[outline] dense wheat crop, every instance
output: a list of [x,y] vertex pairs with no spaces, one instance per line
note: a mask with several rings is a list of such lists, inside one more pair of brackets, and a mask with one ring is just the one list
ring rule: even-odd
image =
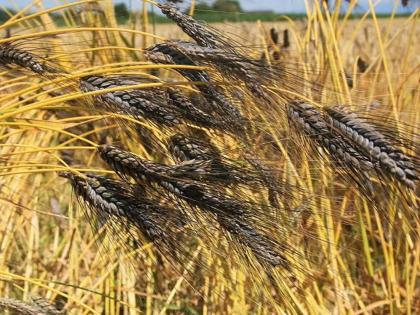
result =
[[354,1],[344,15],[327,9],[323,0],[308,7],[307,19],[274,23],[247,23],[201,24],[171,5],[145,2],[177,23],[155,25],[146,11],[137,13],[122,25],[117,22],[112,1],[83,0],[45,9],[36,1],[13,16],[0,27],[4,35],[0,41],[0,310],[29,314],[416,314],[420,312],[419,170],[420,75],[418,10],[409,16],[378,19],[372,4],[367,14],[350,19]]

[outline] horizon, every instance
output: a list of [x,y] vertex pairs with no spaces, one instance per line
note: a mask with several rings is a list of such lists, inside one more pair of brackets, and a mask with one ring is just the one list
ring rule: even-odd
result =
[[[279,4],[279,0],[240,0],[243,11],[272,11],[278,13],[306,13],[305,0],[282,0]],[[401,1],[395,0],[384,0],[380,1],[375,1],[376,5],[376,13],[392,13],[395,8],[397,13],[409,13],[414,11],[420,4],[420,0],[410,0],[411,4],[406,7],[401,6]],[[31,0],[0,0],[0,5],[14,9],[20,9],[31,3]],[[365,13],[369,8],[369,0],[359,0],[359,3],[353,12],[357,13]],[[72,1],[64,1],[44,0],[40,2],[47,8],[70,2]],[[134,3],[130,0],[118,0],[114,3],[125,3],[130,7],[130,2]],[[135,5],[131,7],[135,9],[139,7],[139,5]],[[346,4],[342,4],[345,10]],[[186,4],[191,1],[185,1]]]
[[[240,0],[243,11],[265,11],[269,10],[278,13],[306,13],[305,4],[305,0]],[[395,8],[398,13],[407,13],[412,12],[419,6],[420,2],[419,0],[412,0],[410,5],[408,7],[404,7],[401,5],[401,1],[395,0],[384,0],[380,1],[375,1],[376,5],[376,13],[391,13]],[[0,0],[0,5],[15,9],[22,8],[30,3],[32,0]],[[361,13],[366,12],[369,8],[369,0],[359,0],[359,4],[355,9],[355,13]],[[42,1],[43,5],[48,8],[59,5],[61,3],[67,3],[71,1],[63,1],[46,0]],[[131,0],[118,0],[114,3],[126,3],[129,7]],[[132,6],[133,10],[140,5]],[[347,5],[343,4],[344,10]],[[189,0],[184,2],[188,4]]]

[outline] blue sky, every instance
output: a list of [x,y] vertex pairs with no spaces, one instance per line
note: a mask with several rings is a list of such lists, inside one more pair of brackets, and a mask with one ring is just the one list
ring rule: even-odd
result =
[[[279,12],[305,12],[305,0],[240,0],[244,9],[249,10],[273,10]],[[401,3],[397,0],[382,0],[377,6],[377,12],[391,12],[396,2]],[[30,0],[0,0],[0,4],[10,7],[16,6],[21,7],[30,2]],[[405,12],[412,11],[420,2],[420,0],[410,0],[414,3],[408,8],[403,8],[399,5],[399,12]],[[365,11],[369,7],[368,0],[359,0],[359,11]],[[47,6],[51,6],[58,3],[65,3],[68,1],[52,0],[43,0],[43,3]],[[132,0],[133,2],[140,2],[140,0]],[[128,3],[128,0],[123,1]],[[114,1],[117,2],[124,2],[122,1]],[[377,2],[377,0],[372,1]]]

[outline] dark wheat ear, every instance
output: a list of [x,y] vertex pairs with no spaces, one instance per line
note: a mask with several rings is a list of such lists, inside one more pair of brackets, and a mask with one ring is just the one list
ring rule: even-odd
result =
[[268,64],[268,62],[271,58],[275,61],[278,61],[280,58],[279,34],[275,28],[271,28],[267,39],[268,45],[267,49],[268,53],[264,51],[262,54],[260,59],[263,64]]
[[0,298],[0,311],[9,311],[13,314],[28,315],[65,315],[67,312],[64,310],[59,310],[43,298],[36,298],[31,302],[24,302],[16,299],[8,298]]
[[132,178],[141,184],[148,183],[154,183],[186,202],[190,205],[214,216],[224,231],[227,232],[240,244],[251,250],[259,261],[263,264],[273,267],[280,266],[287,268],[288,265],[286,257],[280,251],[286,247],[279,243],[259,231],[249,220],[253,215],[249,206],[246,202],[242,202],[215,190],[208,186],[195,181],[178,179],[169,176],[167,166],[143,160],[137,156],[131,153],[112,146],[102,146],[98,148],[102,158],[118,173],[126,177]]
[[369,159],[374,165],[376,171],[381,175],[396,180],[409,188],[414,189],[419,178],[417,172],[414,158],[404,153],[401,149],[394,145],[389,137],[385,134],[377,130],[374,125],[370,123],[365,119],[358,117],[356,113],[350,112],[341,106],[335,106],[326,108],[327,118],[334,131],[338,132],[341,136],[345,137],[348,142],[353,144],[355,148]]
[[215,129],[223,131],[227,129],[227,122],[218,115],[212,115],[207,112],[198,106],[194,104],[194,100],[191,99],[180,91],[174,88],[168,88],[167,91],[170,102],[177,110],[182,117],[186,120],[191,122],[200,127]]
[[203,139],[198,139],[186,136],[180,133],[172,135],[168,140],[168,149],[177,162],[183,162],[193,160],[206,161],[218,159],[219,160],[221,159],[220,152],[210,141],[206,141]]
[[166,15],[169,19],[173,20],[184,32],[197,42],[197,44],[203,47],[212,47],[214,48],[220,46],[220,37],[209,29],[209,28],[198,22],[195,19],[188,15],[183,13],[179,10],[171,3],[167,3],[163,4],[156,4],[161,9],[162,13]]
[[[256,171],[251,168],[230,159],[222,155],[220,151],[211,143],[210,139],[204,137],[200,139],[188,136],[178,133],[169,138],[167,147],[173,158],[179,163],[192,162],[193,164],[201,161],[206,161],[205,168],[195,179],[207,182],[217,182],[229,185],[232,184],[255,188],[263,188],[267,184],[264,179],[260,178],[260,170]],[[202,166],[198,163],[197,165]]]
[[192,163],[201,162],[207,162],[205,171],[199,179],[205,181],[216,181],[228,183],[240,182],[245,176],[246,172],[240,173],[233,166],[223,162],[220,151],[214,146],[212,144],[209,139],[198,140],[197,138],[187,137],[185,135],[178,133],[169,138],[167,147],[173,158],[179,163],[194,162]]
[[175,234],[184,226],[186,221],[179,211],[161,206],[155,202],[147,199],[145,196],[139,195],[139,190],[129,186],[125,182],[119,181],[102,176],[92,175],[88,175],[84,178],[80,176],[69,173],[64,173],[63,176],[69,179],[77,196],[85,202],[99,220],[107,222],[109,221],[114,222],[128,231],[133,227],[137,229],[146,240],[156,244],[159,250],[167,251],[173,246],[172,242],[176,240]]
[[[203,104],[202,109],[208,114],[214,113],[219,115],[222,120],[227,122],[224,127],[235,126],[241,130],[241,122],[246,121],[239,110],[229,100],[221,88],[214,84],[209,74],[203,70],[194,70],[178,68],[176,71],[189,80],[195,82],[206,83],[204,84],[197,84],[196,87],[201,93],[202,97],[207,101]],[[188,55],[180,50],[175,46],[168,42],[154,45],[154,46],[148,48],[145,52],[147,58],[154,63],[177,65],[197,66],[199,63],[194,62]]]
[[265,96],[264,90],[261,83],[263,83],[272,78],[272,69],[264,65],[258,60],[253,60],[238,52],[232,52],[225,48],[215,48],[203,47],[191,42],[177,40],[175,41],[167,41],[166,44],[172,46],[172,49],[174,49],[189,57],[195,64],[213,66],[224,75],[243,82],[250,91],[257,96]]
[[[127,90],[116,91],[112,92],[106,92],[96,97],[96,104],[104,106],[108,110],[125,113],[137,119],[144,119],[153,121],[157,123],[169,126],[173,126],[181,123],[179,116],[175,108],[168,106],[168,96],[164,90],[156,88],[140,89],[134,90],[127,86]],[[100,90],[117,87],[122,87],[130,84],[116,77],[88,76],[81,79],[80,84],[81,90],[87,92]]]
[[95,91],[111,88],[128,86],[126,90],[107,92],[95,97],[94,101],[98,106],[114,112],[120,112],[131,116],[136,119],[145,119],[166,126],[172,126],[179,125],[183,122],[189,122],[201,127],[222,130],[226,130],[228,125],[220,115],[216,116],[212,116],[193,103],[190,98],[179,90],[167,87],[156,87],[140,89],[130,89],[130,85],[137,84],[143,81],[135,81],[122,77],[87,76],[82,78],[80,82],[81,90],[86,92]]
[[285,29],[283,32],[283,41],[282,48],[289,48],[290,44],[289,33],[288,29]]
[[0,45],[0,65],[6,66],[11,65],[16,65],[40,75],[43,75],[56,72],[58,71],[40,61],[40,58],[30,52],[29,52],[17,47],[11,43],[4,43]]
[[367,172],[374,170],[374,165],[369,159],[352,146],[341,136],[333,133],[328,123],[325,119],[322,111],[307,103],[299,101],[294,101],[287,104],[288,118],[291,125],[298,134],[303,134],[307,139],[313,148],[321,147],[330,157],[332,161],[341,166],[343,173],[356,182],[360,187],[365,187],[370,195],[370,181]]

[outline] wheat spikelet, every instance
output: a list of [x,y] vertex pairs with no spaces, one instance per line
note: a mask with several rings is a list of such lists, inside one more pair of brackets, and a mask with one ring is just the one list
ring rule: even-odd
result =
[[234,173],[236,172],[233,167],[230,167],[222,161],[222,157],[220,151],[207,139],[208,141],[196,139],[198,138],[187,137],[184,135],[179,133],[170,137],[168,141],[168,149],[177,162],[198,161],[207,161],[209,166],[209,173],[220,180],[231,178],[231,180],[234,180]]
[[64,315],[67,313],[64,309],[60,310],[59,308],[63,308],[58,306],[56,302],[54,306],[45,299],[41,297],[35,297],[31,299],[33,304],[35,305],[43,311],[48,315]]
[[178,133],[172,136],[168,140],[168,150],[174,159],[179,163],[202,161],[208,162],[200,166],[205,167],[205,171],[201,172],[200,176],[194,178],[202,181],[214,181],[226,184],[238,184],[262,188],[265,183],[256,172],[245,165],[232,160],[222,155],[220,151],[211,142],[205,135],[200,139]]
[[31,303],[27,303],[19,300],[8,298],[0,298],[0,310],[7,311],[5,310],[12,312],[12,314],[29,315],[62,315],[66,314],[66,310],[59,310],[50,304],[49,302],[42,298],[35,298]]
[[208,113],[201,109],[200,106],[196,106],[193,101],[181,92],[173,88],[168,88],[167,93],[172,105],[176,107],[184,119],[185,119],[199,126],[206,128],[210,128],[222,130],[226,130],[228,124],[219,116],[215,116]]
[[356,113],[350,113],[340,106],[326,108],[327,118],[333,128],[339,132],[341,136],[345,137],[349,142],[354,143],[355,147],[370,160],[374,163],[376,171],[383,174],[387,177],[393,178],[400,182],[408,188],[415,189],[415,182],[419,179],[413,158],[404,153],[401,149],[392,144],[391,140],[384,134],[376,130],[375,126],[371,124],[365,119],[359,118]]
[[168,141],[168,149],[174,158],[179,162],[183,162],[193,160],[205,161],[216,160],[220,160],[220,151],[213,144],[208,141],[206,143],[202,140],[186,136],[180,133],[177,133],[170,137]]
[[[147,48],[144,53],[146,58],[152,62],[161,64],[176,65],[197,66],[189,57],[180,51],[176,49],[172,46],[166,43],[160,43],[154,45]],[[186,78],[192,81],[209,83],[211,80],[210,75],[206,71],[202,70],[195,69],[193,70],[180,68],[175,70]]]
[[6,66],[11,65],[16,65],[22,67],[35,73],[41,75],[56,72],[56,70],[51,67],[40,61],[38,57],[32,53],[24,50],[17,47],[11,43],[4,43],[0,45],[0,65]]

